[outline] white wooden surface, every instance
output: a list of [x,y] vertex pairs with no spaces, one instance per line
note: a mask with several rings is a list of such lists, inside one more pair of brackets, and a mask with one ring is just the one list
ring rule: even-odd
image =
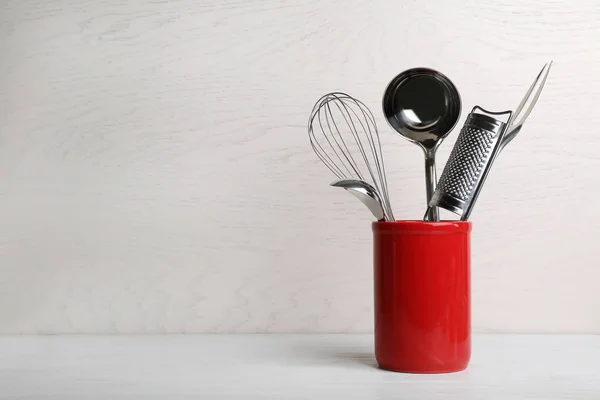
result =
[[459,373],[432,375],[403,374],[379,370],[373,356],[372,336],[367,334],[299,335],[256,335],[89,336],[0,337],[0,399],[112,399],[338,399],[451,399],[520,400],[525,399],[562,400],[597,400],[600,396],[600,337],[571,335],[479,335],[474,337],[472,362],[467,370]]
[[[424,211],[423,155],[419,149],[388,130],[380,111],[380,99],[386,83],[399,71],[419,65],[436,68],[449,75],[461,92],[464,110],[459,126],[473,105],[502,110],[515,107],[546,60],[555,60],[549,80],[538,104],[519,136],[499,157],[473,212],[473,326],[476,331],[550,332],[600,332],[600,297],[597,293],[600,217],[595,200],[600,163],[597,106],[600,102],[600,3],[596,0],[531,0],[327,1],[209,0],[150,1],[0,0],[0,332],[130,333],[161,332],[369,332],[372,328],[371,217],[354,198],[327,185],[334,178],[310,150],[305,125],[313,102],[326,91],[345,90],[370,105],[380,126],[396,217],[420,219]],[[441,147],[437,159],[440,171],[455,140],[456,130]]]

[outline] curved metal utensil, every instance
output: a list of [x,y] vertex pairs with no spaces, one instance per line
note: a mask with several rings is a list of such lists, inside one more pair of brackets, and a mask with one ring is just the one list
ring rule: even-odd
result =
[[[419,145],[425,153],[425,171],[427,204],[431,200],[436,184],[435,152],[441,143],[454,127],[458,121],[461,111],[461,99],[458,91],[452,82],[443,74],[435,70],[427,68],[412,68],[401,73],[392,79],[385,90],[382,103],[387,122],[398,133],[410,141]],[[439,221],[438,207],[429,207],[428,212],[428,221]]]
[[388,219],[384,210],[381,199],[375,188],[371,185],[361,180],[349,179],[344,179],[342,180],[337,180],[330,184],[331,186],[344,188],[348,192],[360,200],[371,212],[378,221],[383,221]]
[[[540,96],[548,76],[553,60],[548,63],[546,63],[530,87],[508,123],[509,124],[506,135],[500,144],[499,152],[519,133],[524,123],[536,104]],[[536,86],[538,87],[527,109],[523,115],[520,115],[525,105],[531,98],[531,96]],[[517,118],[519,118],[517,123]]]

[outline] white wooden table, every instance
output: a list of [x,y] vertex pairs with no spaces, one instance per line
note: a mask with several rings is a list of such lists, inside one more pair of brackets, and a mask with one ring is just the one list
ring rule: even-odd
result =
[[303,399],[426,399],[430,400],[447,399],[520,399],[600,399],[600,336],[568,335],[475,335],[473,341],[473,357],[469,368],[465,372],[437,375],[416,375],[395,373],[377,369],[373,354],[372,335],[317,334],[309,335],[238,335],[79,336],[0,336],[0,399]]

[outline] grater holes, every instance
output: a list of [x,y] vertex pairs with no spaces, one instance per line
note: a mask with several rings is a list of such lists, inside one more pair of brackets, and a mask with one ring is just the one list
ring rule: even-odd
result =
[[491,149],[495,133],[470,126],[465,126],[460,133],[456,144],[452,150],[444,170],[438,184],[439,192],[451,195],[465,202],[469,196],[483,169],[487,156]]

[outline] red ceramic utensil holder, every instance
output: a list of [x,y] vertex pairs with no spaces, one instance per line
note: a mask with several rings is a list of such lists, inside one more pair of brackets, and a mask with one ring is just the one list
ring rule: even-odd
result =
[[373,222],[372,227],[374,243],[374,273],[375,355],[380,368],[399,372],[416,373],[445,373],[461,371],[467,368],[471,354],[470,290],[470,244],[471,222],[453,221],[430,222],[416,221],[396,221],[392,222]]

